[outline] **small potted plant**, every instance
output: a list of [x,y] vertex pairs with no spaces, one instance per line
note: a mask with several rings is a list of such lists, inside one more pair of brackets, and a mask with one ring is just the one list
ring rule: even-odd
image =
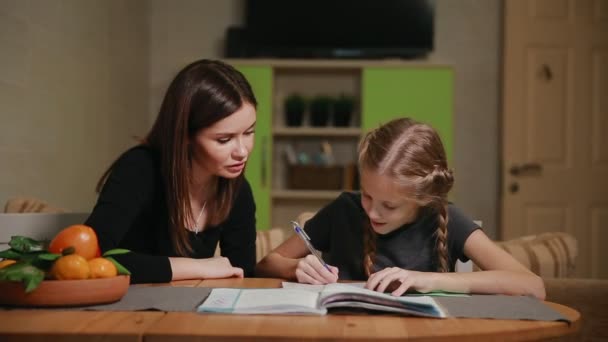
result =
[[355,98],[352,96],[342,94],[334,100],[333,105],[333,125],[337,127],[344,127],[349,126],[352,115],[355,105]]
[[302,96],[296,93],[295,93],[288,96],[285,100],[284,105],[284,109],[286,118],[286,122],[287,126],[296,127],[302,125],[303,118],[307,105],[306,99]]
[[328,125],[329,117],[331,112],[333,100],[331,97],[323,95],[318,95],[311,100],[310,107],[310,121],[312,126],[319,127]]

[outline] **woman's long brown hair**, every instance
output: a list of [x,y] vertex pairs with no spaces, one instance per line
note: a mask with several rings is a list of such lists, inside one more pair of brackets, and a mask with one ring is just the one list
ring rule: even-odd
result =
[[[170,235],[176,252],[182,256],[187,256],[192,250],[184,224],[187,220],[193,222],[190,199],[188,190],[192,180],[191,165],[192,152],[190,143],[198,132],[233,114],[247,102],[256,108],[257,102],[250,85],[242,74],[231,66],[220,61],[208,60],[200,60],[190,64],[180,71],[169,86],[161,106],[159,114],[153,126],[142,143],[160,154],[160,167],[164,185],[168,211]],[[243,179],[243,174],[234,179],[218,178],[213,194],[206,204],[209,224],[218,224],[226,219],[230,211],[238,189]],[[114,163],[104,174],[98,183],[97,189],[98,193],[113,170]]]
[[[448,169],[445,149],[437,132],[427,124],[420,123],[408,118],[399,118],[391,121],[368,133],[362,140],[359,146],[359,168],[374,171],[381,175],[385,175],[394,180],[396,185],[407,191],[412,200],[422,207],[430,207],[437,213],[438,225],[436,232],[436,248],[438,259],[438,272],[449,272],[447,244],[448,205],[447,195],[454,182],[452,170]],[[375,235],[368,219],[364,224],[364,256],[363,265],[368,276],[372,273],[376,250],[376,244]]]

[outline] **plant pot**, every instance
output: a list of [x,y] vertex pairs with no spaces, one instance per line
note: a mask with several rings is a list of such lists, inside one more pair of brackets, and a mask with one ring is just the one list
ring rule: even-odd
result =
[[334,113],[332,122],[334,126],[340,127],[344,127],[349,126],[354,109],[355,105],[355,99],[352,95],[342,94],[333,101],[333,113]]
[[321,111],[317,112],[311,112],[310,115],[310,122],[311,126],[318,127],[327,126],[329,117],[329,113],[324,111]]
[[333,99],[331,97],[324,95],[320,95],[313,98],[310,103],[310,122],[311,126],[320,127],[328,125],[329,117],[332,110]]
[[303,122],[303,118],[304,114],[303,111],[287,111],[285,115],[286,123],[286,125],[292,127],[296,127],[301,126]]
[[333,126],[340,127],[346,127],[350,125],[350,122],[352,114],[350,111],[334,111],[332,120]]

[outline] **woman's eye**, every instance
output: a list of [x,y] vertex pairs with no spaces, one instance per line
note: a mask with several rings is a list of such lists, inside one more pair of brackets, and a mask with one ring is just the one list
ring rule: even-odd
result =
[[248,131],[243,134],[247,135],[251,135],[255,133],[255,131],[253,130],[249,131]]
[[216,140],[221,144],[224,144],[229,142],[230,140],[230,138],[221,138],[219,139]]
[[383,205],[385,209],[390,210],[394,210],[396,207],[389,205],[385,204]]

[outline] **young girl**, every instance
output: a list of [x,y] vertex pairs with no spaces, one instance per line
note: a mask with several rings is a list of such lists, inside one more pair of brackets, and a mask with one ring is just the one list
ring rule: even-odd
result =
[[[493,243],[478,226],[447,200],[447,195],[453,184],[452,170],[448,169],[444,148],[436,131],[429,126],[406,118],[394,120],[367,134],[359,145],[360,193],[345,192],[310,219],[304,227],[314,247],[322,252],[329,269],[310,253],[303,241],[294,235],[260,261],[256,269],[258,275],[285,278],[304,283],[323,284],[335,282],[339,279],[366,281],[367,288],[383,292],[388,290],[398,297],[408,289],[424,292],[437,290],[466,293],[531,295],[544,300],[545,292],[542,280]],[[470,259],[484,271],[478,272],[454,273],[456,260],[466,261]]]
[[[132,273],[132,283],[151,282],[167,282],[180,279],[238,277],[252,274],[255,264],[255,206],[249,185],[243,177],[243,171],[254,142],[254,128],[256,120],[256,100],[249,84],[239,71],[220,61],[200,60],[189,65],[179,72],[168,88],[156,121],[143,143],[125,152],[110,167],[98,184],[99,200],[86,223],[96,231],[102,252],[117,247],[129,249],[132,253],[114,256]],[[222,257],[213,258],[219,240]]]

